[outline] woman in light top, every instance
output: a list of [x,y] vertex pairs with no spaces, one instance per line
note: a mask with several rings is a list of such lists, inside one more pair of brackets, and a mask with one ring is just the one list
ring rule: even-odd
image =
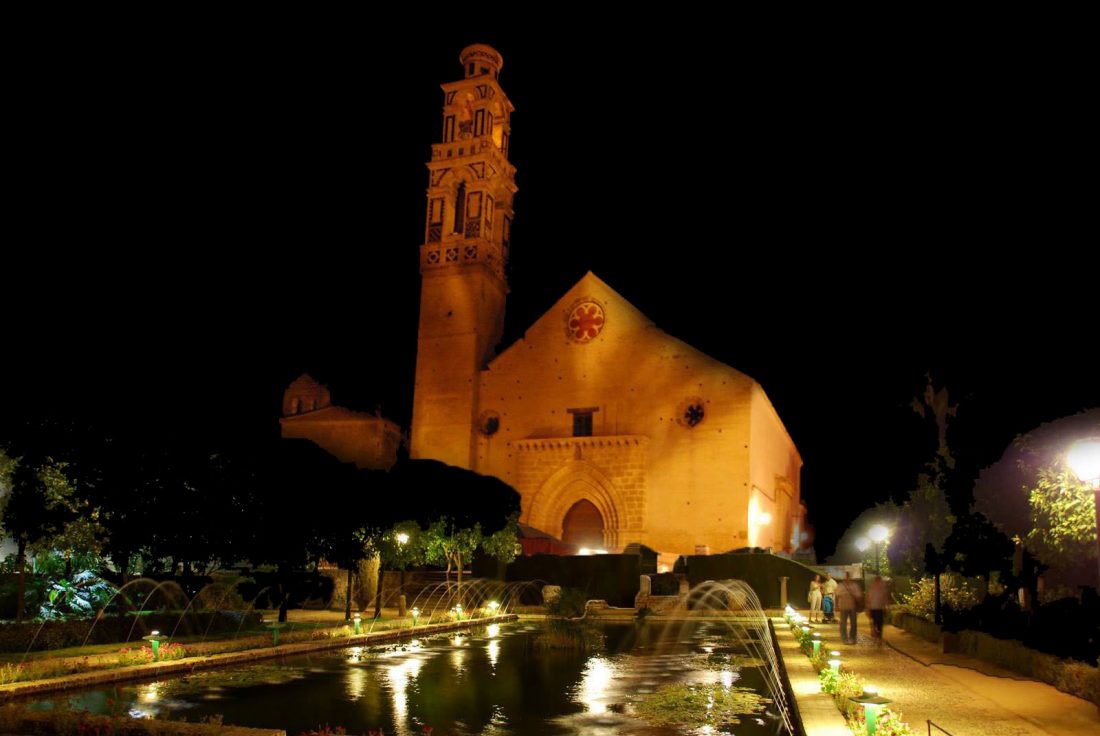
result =
[[820,579],[820,575],[815,575],[813,580],[810,583],[809,593],[808,600],[809,598],[810,611],[809,618],[810,622],[821,622],[822,584]]

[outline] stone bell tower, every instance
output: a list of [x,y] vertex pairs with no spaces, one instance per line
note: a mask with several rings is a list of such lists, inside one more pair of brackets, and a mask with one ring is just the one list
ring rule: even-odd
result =
[[472,470],[475,459],[475,423],[478,410],[479,373],[493,356],[502,334],[507,286],[505,268],[509,254],[515,169],[507,160],[513,107],[498,82],[503,57],[491,47],[477,43],[462,50],[460,57],[465,77],[443,85],[442,141],[432,146],[424,239],[420,249],[421,293],[418,346],[411,437],[411,457],[435,459]]

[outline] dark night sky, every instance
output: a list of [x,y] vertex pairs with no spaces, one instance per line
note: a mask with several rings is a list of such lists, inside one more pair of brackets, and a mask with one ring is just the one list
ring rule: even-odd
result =
[[162,435],[171,443],[202,435],[235,436],[275,425],[282,388],[304,370],[329,384],[337,403],[409,420],[418,300],[417,245],[422,234],[428,148],[440,136],[441,83],[461,76],[457,53],[470,41],[492,43],[505,57],[501,82],[515,104],[512,147],[518,185],[505,344],[512,342],[587,270],[593,270],[663,329],[761,381],[802,452],[804,495],[824,553],[864,506],[906,492],[929,453],[932,436],[908,407],[930,371],[962,403],[953,443],[976,469],[995,461],[1015,433],[1100,403],[1082,333],[1095,328],[1096,278],[1075,267],[1095,237],[1095,203],[1083,181],[1094,178],[1090,133],[1073,45],[1045,47],[973,36],[822,40],[666,30],[656,24],[638,33],[613,24],[536,33],[438,32],[428,36],[382,26],[341,28],[337,23],[271,33],[45,45],[23,60],[9,113],[18,117],[16,188],[1,267],[4,290],[0,365],[13,414],[61,409]]

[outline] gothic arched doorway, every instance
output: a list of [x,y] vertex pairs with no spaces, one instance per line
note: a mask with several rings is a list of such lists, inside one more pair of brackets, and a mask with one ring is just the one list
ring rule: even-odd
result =
[[580,500],[571,507],[567,512],[562,523],[563,528],[562,537],[563,541],[581,548],[601,549],[605,546],[604,521],[602,516],[594,504],[587,500]]

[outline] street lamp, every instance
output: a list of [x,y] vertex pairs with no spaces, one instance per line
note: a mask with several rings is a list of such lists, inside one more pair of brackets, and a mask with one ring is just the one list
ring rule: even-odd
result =
[[[401,565],[399,573],[399,594],[398,598],[399,610],[399,617],[404,617],[406,610],[406,600],[404,590],[406,561],[402,550],[401,561]],[[396,540],[402,549],[409,541],[410,535],[404,532],[399,532],[396,536]]]
[[889,530],[883,525],[876,525],[869,530],[868,535],[875,545],[875,557],[876,575],[880,575],[880,546],[887,538],[889,534]]
[[1100,591],[1100,437],[1092,437],[1077,441],[1070,449],[1067,455],[1067,464],[1082,482],[1091,486],[1094,492],[1095,510],[1097,522],[1098,580],[1098,591]]
[[861,576],[865,577],[865,554],[871,544],[870,540],[866,537],[860,537],[855,540],[855,545],[861,556]]

